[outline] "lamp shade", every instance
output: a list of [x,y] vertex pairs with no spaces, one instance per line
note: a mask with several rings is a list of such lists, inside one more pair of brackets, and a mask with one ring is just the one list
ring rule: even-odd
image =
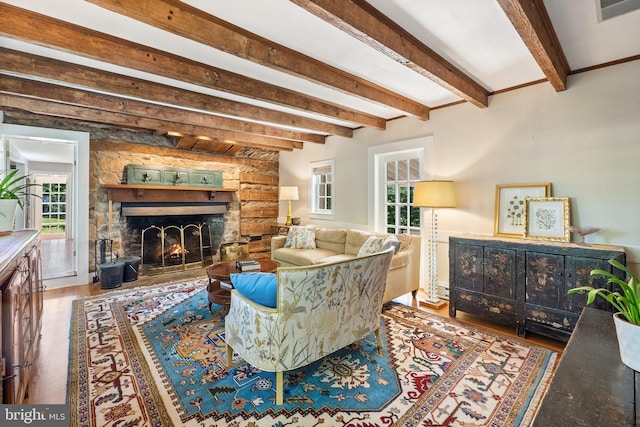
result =
[[413,205],[418,207],[437,208],[452,208],[456,206],[453,181],[422,181],[415,184],[414,189]]
[[296,186],[283,186],[279,188],[279,199],[282,200],[298,200],[298,187]]

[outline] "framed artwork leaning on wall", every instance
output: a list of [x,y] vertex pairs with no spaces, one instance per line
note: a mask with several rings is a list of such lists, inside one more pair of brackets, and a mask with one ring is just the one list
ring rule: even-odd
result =
[[551,197],[551,183],[514,184],[500,184],[496,186],[494,235],[498,236],[513,237],[523,237],[524,233],[524,201],[526,197]]
[[535,198],[526,197],[524,205],[524,238],[529,239],[560,241],[566,242],[570,241],[570,236],[569,223],[570,219],[569,204],[569,197],[563,197]]

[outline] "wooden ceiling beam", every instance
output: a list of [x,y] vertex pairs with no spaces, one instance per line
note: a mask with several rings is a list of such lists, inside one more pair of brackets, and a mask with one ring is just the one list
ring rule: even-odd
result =
[[5,75],[0,81],[0,92],[24,96],[67,104],[77,105],[100,110],[146,117],[152,117],[157,119],[206,127],[247,133],[304,142],[324,143],[324,135],[310,134],[265,126],[261,124],[243,121],[156,104],[112,96],[58,85]]
[[85,107],[31,98],[15,95],[0,93],[0,107],[6,107],[29,111],[36,114],[67,118],[128,128],[152,130],[157,129],[170,129],[183,134],[208,136],[218,138],[232,144],[237,144],[269,150],[290,150],[302,148],[303,143],[296,141],[291,141],[244,133],[210,128],[160,120],[144,117],[98,110]]
[[198,151],[219,152],[230,154],[237,152],[239,146],[232,144],[230,144],[218,138],[209,138],[205,139],[199,139],[193,147],[192,150]]
[[[222,153],[232,155],[238,152],[243,146],[238,144],[234,144],[217,137],[211,137],[186,135],[173,131],[169,131],[162,134],[176,139],[175,148],[187,151],[197,151],[201,152]],[[206,142],[207,143],[198,145],[200,141]]]
[[[191,149],[195,146],[198,141],[199,138],[197,136],[185,135],[176,136],[178,137],[178,142],[176,143],[176,147],[179,148],[186,148]],[[170,131],[169,135],[172,136]]]
[[201,151],[217,152],[226,153],[230,153],[233,149],[238,147],[238,145],[230,143],[220,138],[215,137],[191,136],[182,135],[180,136],[176,145],[176,148],[183,149]]
[[567,76],[570,71],[568,63],[542,0],[496,0],[509,19],[547,78],[556,91],[563,91],[567,89]]
[[268,40],[182,2],[171,0],[86,0],[104,8],[186,38],[190,39],[252,62],[311,81],[378,104],[394,108],[416,117],[426,120],[429,118],[429,107],[374,84],[366,80],[343,71],[279,44]]
[[0,35],[79,55],[89,58],[136,70],[150,73],[200,86],[303,111],[311,112],[339,120],[385,130],[386,119],[340,106],[303,94],[201,63],[166,52],[109,35],[0,2]]
[[292,2],[394,60],[418,73],[480,108],[488,107],[489,91],[475,81],[379,11],[363,0],[289,0]]
[[300,116],[268,109],[182,89],[65,62],[0,47],[0,70],[26,75],[36,78],[57,81],[73,85],[134,98],[194,109],[214,114],[231,116],[243,120],[250,120],[312,131],[317,133],[342,136],[351,138],[354,132],[351,128]]

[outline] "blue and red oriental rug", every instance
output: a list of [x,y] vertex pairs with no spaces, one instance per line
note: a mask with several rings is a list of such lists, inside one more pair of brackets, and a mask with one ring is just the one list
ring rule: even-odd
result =
[[387,303],[381,318],[383,349],[377,353],[373,334],[307,367],[285,373],[285,400],[283,406],[275,406],[275,374],[258,370],[236,358],[233,368],[226,369],[223,308],[214,306],[214,314],[209,313],[205,278],[199,280],[118,291],[74,301],[72,321],[68,391],[72,426],[120,427],[139,426],[392,426],[526,426],[530,423],[553,370],[556,354],[543,348],[394,303]]

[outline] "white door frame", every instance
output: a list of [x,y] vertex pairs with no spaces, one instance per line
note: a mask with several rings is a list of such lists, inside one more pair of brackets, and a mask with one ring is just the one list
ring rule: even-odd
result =
[[[88,225],[89,213],[89,163],[90,133],[84,132],[44,128],[0,123],[0,137],[5,145],[8,138],[55,140],[74,144],[74,153],[75,163],[73,177],[73,191],[75,195],[72,207],[76,221],[73,222],[74,249],[77,256],[77,274],[74,283],[66,283],[66,285],[84,285],[92,282],[89,273],[89,229]],[[6,152],[6,147],[2,147],[2,151]]]

